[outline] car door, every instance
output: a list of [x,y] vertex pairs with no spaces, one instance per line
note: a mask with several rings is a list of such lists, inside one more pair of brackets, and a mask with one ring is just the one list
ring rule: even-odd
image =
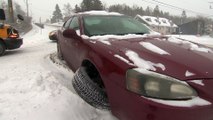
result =
[[[65,38],[65,42],[66,42],[65,46],[67,49],[65,50],[68,50],[64,53],[67,54],[64,56],[67,56],[66,60],[68,63],[72,68],[72,69],[76,69],[77,68],[79,63],[78,62],[78,47],[80,42],[81,41],[76,38]],[[80,37],[80,32],[79,21],[78,17],[73,17],[69,26],[68,29],[72,29],[76,30],[76,32]]]
[[60,45],[61,51],[65,60],[67,59],[67,55],[69,54],[69,49],[67,45],[68,40],[69,39],[63,36],[63,31],[67,29],[69,29],[70,24],[73,18],[71,17],[70,19],[65,22],[63,26],[59,32],[58,37],[59,37],[59,41],[58,41]]

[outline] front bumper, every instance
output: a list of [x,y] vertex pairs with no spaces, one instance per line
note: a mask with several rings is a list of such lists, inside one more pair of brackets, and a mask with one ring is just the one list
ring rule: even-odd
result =
[[207,104],[206,104],[199,103],[200,101],[191,101],[192,105],[188,106],[185,105],[190,103],[190,101],[183,101],[177,102],[179,101],[174,102],[174,104],[167,103],[163,99],[163,102],[161,101],[156,102],[155,99],[150,99],[140,96],[120,87],[112,82],[109,82],[109,87],[113,89],[107,89],[109,94],[109,96],[112,112],[115,116],[122,120],[213,120],[213,102],[212,98],[201,96],[201,100],[202,98],[206,98],[202,100],[207,101]]
[[[133,114],[128,116],[128,120],[213,120],[213,108],[212,104],[200,106],[193,105],[191,106],[184,106],[184,104],[185,102],[176,102],[176,106],[175,103],[175,101],[173,105],[169,105],[165,103],[168,101],[164,101],[164,103],[157,102],[152,100],[141,98],[135,98],[137,99],[134,103],[131,108],[133,110],[132,112]],[[186,104],[190,104],[188,103],[186,101]]]
[[20,47],[23,43],[23,39],[21,38],[7,38],[5,39],[4,40],[5,44],[7,49],[16,49]]

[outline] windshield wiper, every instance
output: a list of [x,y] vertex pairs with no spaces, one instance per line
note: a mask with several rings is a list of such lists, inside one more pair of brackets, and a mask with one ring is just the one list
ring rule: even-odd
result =
[[143,35],[147,33],[144,32],[140,32],[136,33],[132,33],[132,34]]

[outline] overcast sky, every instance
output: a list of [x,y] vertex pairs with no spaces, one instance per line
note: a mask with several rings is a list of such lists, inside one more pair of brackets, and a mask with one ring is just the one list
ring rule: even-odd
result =
[[[59,4],[60,8],[62,11],[63,13],[63,5],[67,3],[70,3],[73,8],[77,3],[78,5],[83,1],[81,0],[28,0],[29,2],[30,11],[30,15],[32,15],[34,19],[34,20],[38,21],[40,17],[41,17],[44,22],[46,19],[51,17],[53,12],[55,9],[55,5],[58,4]],[[190,10],[201,13],[206,14],[206,16],[211,15],[213,19],[213,9],[210,9],[210,4],[209,2],[213,1],[213,0],[156,0],[162,2],[175,6],[189,10]],[[128,5],[134,5],[141,6],[145,9],[148,5],[149,6],[153,8],[155,7],[157,3],[153,1],[156,1],[154,0],[101,0],[102,2],[108,6],[114,4],[122,4],[124,3]],[[182,13],[181,10],[175,10],[173,7],[173,9],[163,6],[159,5],[160,10],[170,12],[170,14],[180,15]],[[26,8],[24,2],[26,0],[12,0],[24,7],[24,10],[26,10]],[[196,16],[196,14],[188,12],[186,12],[188,16],[190,15]]]

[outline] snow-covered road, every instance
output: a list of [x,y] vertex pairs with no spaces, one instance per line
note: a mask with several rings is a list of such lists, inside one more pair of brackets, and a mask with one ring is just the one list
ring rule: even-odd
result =
[[83,101],[74,91],[72,87],[71,81],[73,74],[73,72],[67,69],[62,66],[55,64],[50,60],[50,54],[56,52],[56,44],[48,39],[48,33],[55,28],[46,26],[42,31],[37,27],[33,25],[33,30],[23,36],[24,40],[23,46],[19,49],[12,51],[7,51],[5,56],[0,57],[0,120],[117,120],[109,111],[105,111],[96,109],[92,107]]

